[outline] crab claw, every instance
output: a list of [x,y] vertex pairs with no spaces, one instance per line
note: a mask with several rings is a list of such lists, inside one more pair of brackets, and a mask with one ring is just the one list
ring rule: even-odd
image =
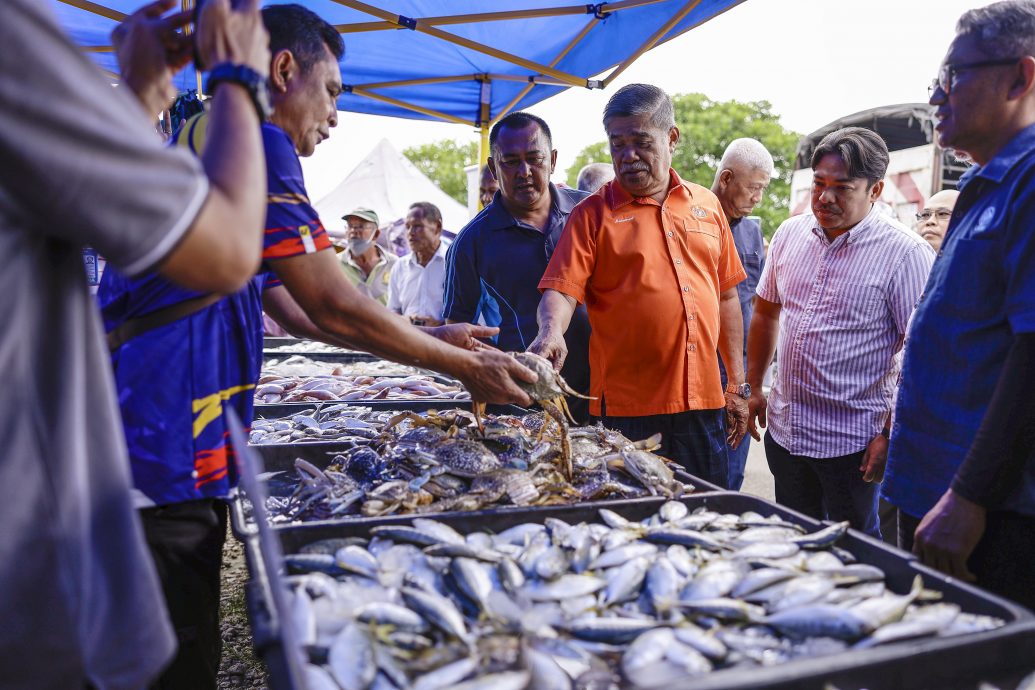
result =
[[479,432],[484,437],[485,431],[482,419],[486,412],[486,403],[472,400],[472,410]]

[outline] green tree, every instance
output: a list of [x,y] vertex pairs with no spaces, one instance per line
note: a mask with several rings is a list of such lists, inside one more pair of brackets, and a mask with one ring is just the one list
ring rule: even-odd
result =
[[467,182],[464,168],[477,162],[478,146],[476,142],[463,143],[453,140],[443,140],[404,149],[403,154],[422,172],[447,194],[466,206],[467,200]]
[[[790,177],[793,170],[795,149],[800,135],[783,127],[769,102],[712,101],[701,93],[677,94],[673,99],[677,124],[681,134],[679,143],[673,157],[673,166],[681,177],[710,188],[715,176],[718,163],[727,145],[736,138],[748,137],[760,140],[774,157],[775,173],[761,202],[753,213],[761,217],[764,234],[769,237],[789,214]],[[584,163],[598,160],[608,161],[610,157],[606,141],[587,146],[578,156],[574,165],[568,171],[570,183]]]
[[599,142],[590,145],[583,149],[576,157],[574,163],[566,170],[567,180],[567,184],[571,187],[576,187],[577,178],[578,174],[586,164],[600,162],[611,164],[609,148],[606,142]]

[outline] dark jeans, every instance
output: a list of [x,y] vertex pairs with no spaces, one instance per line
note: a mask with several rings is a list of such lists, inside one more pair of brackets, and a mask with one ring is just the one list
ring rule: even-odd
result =
[[728,461],[725,437],[725,410],[699,410],[668,414],[632,417],[608,416],[603,408],[604,416],[599,420],[607,427],[619,431],[632,441],[642,440],[660,432],[662,436],[661,447],[654,452],[681,465],[689,474],[725,489],[728,481]]
[[768,431],[764,439],[767,461],[775,480],[775,497],[777,502],[814,518],[836,521],[849,521],[851,527],[879,539],[880,534],[877,508],[879,483],[864,482],[859,468],[864,451],[840,457],[818,459],[794,455],[774,441]]
[[746,464],[752,439],[749,433],[746,433],[737,449],[727,448],[728,458],[728,488],[737,491],[741,489],[744,480]]
[[220,573],[227,521],[227,505],[215,499],[205,499],[140,510],[146,539],[154,559],[178,642],[177,656],[152,687],[161,690],[207,690],[216,688],[222,645],[219,621],[220,589]]

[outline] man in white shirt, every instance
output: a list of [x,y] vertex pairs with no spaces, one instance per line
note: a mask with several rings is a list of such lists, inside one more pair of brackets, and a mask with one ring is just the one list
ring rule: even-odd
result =
[[442,240],[442,219],[440,209],[428,202],[416,202],[410,206],[405,222],[408,242],[411,252],[400,259],[392,269],[388,294],[388,308],[408,318],[415,326],[437,326],[442,324],[443,298],[446,264],[445,260],[447,247]]

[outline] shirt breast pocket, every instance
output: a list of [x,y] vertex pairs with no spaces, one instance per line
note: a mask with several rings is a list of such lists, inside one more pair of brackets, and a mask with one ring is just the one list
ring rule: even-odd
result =
[[683,218],[683,225],[686,235],[686,242],[691,252],[702,248],[713,258],[717,258],[719,254],[720,242],[720,229],[718,225],[707,221],[695,218]]
[[883,301],[883,293],[879,287],[865,284],[847,283],[834,293],[826,309],[826,323],[830,326],[837,329],[855,330],[862,329],[872,326],[878,315],[878,310]]
[[992,239],[961,238],[952,249],[952,254],[944,258],[950,262],[941,273],[942,281],[935,287],[932,297],[938,299],[941,307],[959,317],[975,320],[981,320],[996,316],[1002,307],[1004,287],[1002,276],[1002,259],[1000,251],[1000,243]]

